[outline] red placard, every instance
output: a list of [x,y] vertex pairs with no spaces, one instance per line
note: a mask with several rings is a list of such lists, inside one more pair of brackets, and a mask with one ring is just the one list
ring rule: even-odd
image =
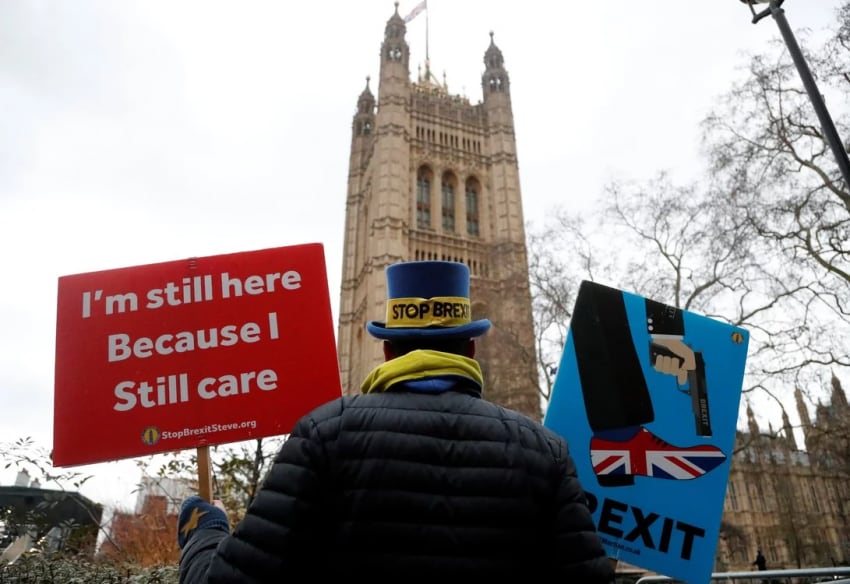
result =
[[58,290],[55,379],[53,463],[57,466],[85,464],[289,433],[297,419],[318,405],[342,395],[323,248],[320,243],[295,246],[198,258],[59,277]]

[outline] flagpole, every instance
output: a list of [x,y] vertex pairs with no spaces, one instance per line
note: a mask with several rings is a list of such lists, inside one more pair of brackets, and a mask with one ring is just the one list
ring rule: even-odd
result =
[[426,23],[426,60],[429,59],[429,27],[428,8],[426,3],[425,7]]
[[426,81],[430,82],[430,70],[429,47],[429,22],[427,0],[424,7],[426,22]]

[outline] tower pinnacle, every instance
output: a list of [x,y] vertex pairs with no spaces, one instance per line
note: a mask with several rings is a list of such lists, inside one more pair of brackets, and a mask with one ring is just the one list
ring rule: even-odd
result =
[[500,95],[509,96],[509,78],[507,72],[504,67],[504,61],[503,54],[494,41],[494,32],[490,30],[490,43],[485,53],[484,57],[485,71],[482,77],[482,85],[484,100],[485,104],[492,97]]
[[754,413],[750,404],[748,404],[746,412],[748,420],[748,424],[750,431],[751,436],[754,437],[760,435],[760,430],[757,422],[755,418]]

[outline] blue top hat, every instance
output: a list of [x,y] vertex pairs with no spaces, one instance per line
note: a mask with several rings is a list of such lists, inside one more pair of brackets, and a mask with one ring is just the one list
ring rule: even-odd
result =
[[366,329],[375,338],[387,340],[398,340],[428,338],[443,338],[450,339],[471,338],[483,335],[492,325],[488,319],[471,321],[470,276],[467,265],[457,262],[435,261],[394,263],[386,268],[387,288],[387,313],[385,322],[373,321],[367,322]]

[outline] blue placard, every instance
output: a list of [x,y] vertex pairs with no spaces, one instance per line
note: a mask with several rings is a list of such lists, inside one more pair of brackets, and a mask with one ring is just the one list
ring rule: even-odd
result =
[[708,583],[713,568],[735,435],[749,334],[743,329],[626,292],[591,282],[582,282],[544,423],[567,440],[608,556],[693,584]]

